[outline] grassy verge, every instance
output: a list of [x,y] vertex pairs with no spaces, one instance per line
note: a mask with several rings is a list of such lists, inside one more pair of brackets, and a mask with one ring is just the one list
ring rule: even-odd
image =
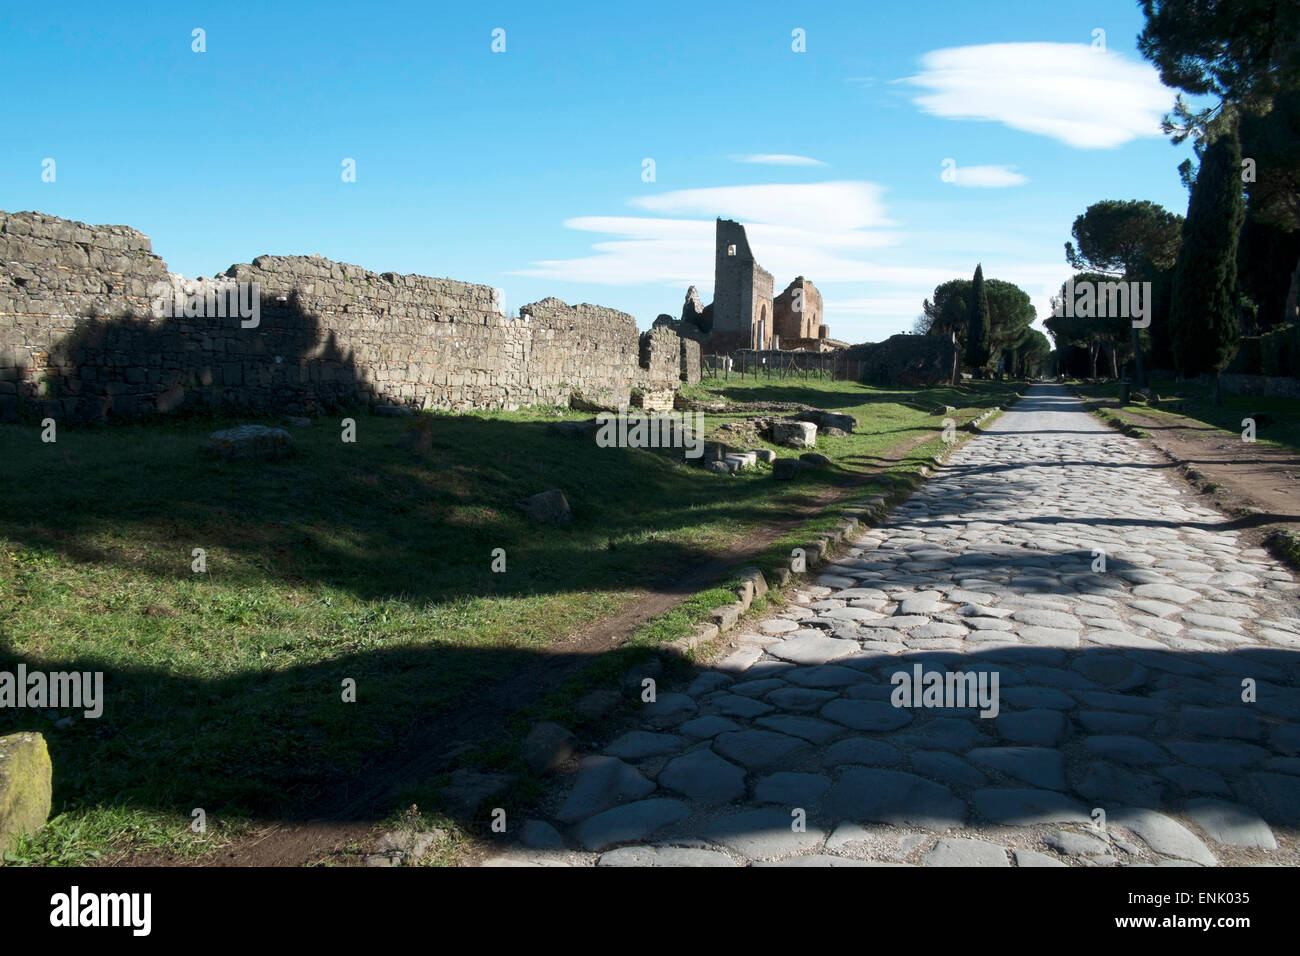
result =
[[[1014,386],[985,383],[961,388],[880,390],[842,382],[756,382],[734,379],[692,391],[734,401],[797,401],[857,416],[856,433],[817,442],[833,464],[777,484],[765,467],[733,476],[716,476],[639,449],[608,449],[547,433],[549,422],[582,416],[554,410],[433,417],[433,450],[421,456],[395,446],[406,421],[357,415],[356,443],[344,443],[337,419],[295,430],[296,456],[274,463],[219,463],[198,453],[207,433],[228,421],[182,421],[64,430],[48,445],[34,425],[0,427],[0,458],[7,506],[0,518],[0,670],[104,671],[106,704],[98,720],[65,710],[0,710],[0,733],[29,729],[46,734],[55,766],[55,820],[11,857],[11,862],[68,863],[157,850],[184,855],[207,853],[248,832],[254,819],[274,818],[311,805],[381,761],[413,726],[471,701],[477,689],[584,624],[611,615],[641,594],[830,490],[848,486],[889,447],[939,430],[932,406],[953,404],[958,422],[1011,396]],[[537,526],[512,507],[517,499],[555,486],[564,490],[575,512],[569,527]],[[680,636],[719,599],[705,595],[638,632],[625,653]],[[188,824],[196,807],[207,813],[208,831],[195,835]],[[596,664],[621,673],[633,664],[616,654]],[[706,416],[709,428],[745,417],[738,413]],[[901,468],[919,468],[931,454],[920,449]],[[192,570],[196,548],[204,549],[206,572]],[[506,571],[491,569],[497,548],[505,550]],[[342,699],[347,682],[355,682],[355,703]]]
[[[1239,439],[1243,429],[1242,420],[1248,417],[1256,418],[1256,439],[1261,444],[1278,446],[1292,450],[1300,450],[1300,399],[1263,396],[1236,396],[1223,392],[1221,406],[1214,406],[1211,387],[1194,382],[1180,382],[1164,379],[1153,379],[1149,388],[1160,396],[1160,407],[1132,402],[1117,411],[1137,413],[1171,421],[1179,417],[1189,418],[1220,430],[1226,435]],[[1119,383],[1088,383],[1075,383],[1075,389],[1088,398],[1116,402],[1119,394]]]

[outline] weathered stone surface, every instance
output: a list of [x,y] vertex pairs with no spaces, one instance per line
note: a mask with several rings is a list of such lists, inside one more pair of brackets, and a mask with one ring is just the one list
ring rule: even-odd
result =
[[1103,840],[1088,835],[1066,830],[1062,830],[1046,835],[1043,840],[1044,844],[1062,854],[1068,856],[1088,856],[1109,852],[1109,845]]
[[214,432],[209,435],[206,446],[207,450],[224,459],[237,460],[270,460],[285,457],[294,453],[293,437],[284,429],[258,425],[245,425]]
[[1090,817],[1082,805],[1060,793],[1046,790],[1010,788],[1006,789],[983,789],[975,791],[972,796],[976,810],[991,823],[1022,826],[1046,823],[1090,823]]
[[808,422],[779,420],[772,423],[772,443],[794,448],[811,448],[815,446],[817,430],[817,425]]
[[758,726],[803,739],[815,744],[824,744],[844,734],[844,727],[814,718],[800,715],[771,715],[758,718],[754,723]]
[[856,654],[859,649],[854,642],[819,636],[796,636],[765,648],[771,656],[797,664],[806,665],[826,664]]
[[751,860],[768,859],[804,851],[820,844],[825,836],[824,832],[809,824],[803,832],[794,829],[795,818],[792,813],[779,809],[755,809],[741,812],[725,817],[708,827],[704,832],[705,838]]
[[799,738],[766,730],[748,730],[720,734],[715,738],[713,746],[719,754],[749,769],[762,769],[781,762],[806,749],[809,745]]
[[554,722],[542,721],[533,726],[522,745],[521,756],[525,763],[534,774],[541,775],[552,772],[571,758],[577,743],[576,737],[569,730]]
[[837,699],[824,706],[820,712],[823,717],[857,730],[881,731],[894,730],[904,726],[912,721],[912,715],[905,708],[897,708],[884,701],[852,700]]
[[24,834],[36,834],[46,823],[51,809],[52,791],[52,766],[44,738],[40,733],[28,731],[0,737],[0,855]]
[[1158,853],[1206,865],[1214,865],[1218,862],[1212,852],[1188,829],[1166,815],[1147,808],[1119,808],[1108,814],[1108,825],[1118,825],[1130,830],[1153,850]]
[[8,397],[40,416],[93,420],[213,407],[312,416],[344,406],[369,404],[377,416],[409,416],[418,408],[514,408],[524,405],[567,405],[574,394],[590,399],[590,408],[618,408],[636,395],[643,404],[670,410],[674,388],[699,381],[699,341],[663,326],[641,334],[632,315],[588,304],[570,306],[554,298],[523,305],[518,318],[506,315],[498,292],[491,287],[416,275],[379,274],[317,256],[261,256],[208,280],[170,274],[145,235],[127,227],[77,223],[38,213],[0,213],[9,335],[0,342],[0,367],[12,364],[11,341],[32,370]]
[[1010,867],[1006,852],[1002,847],[990,843],[973,839],[941,838],[936,845],[924,858],[924,865],[935,867]]
[[573,829],[573,836],[585,849],[593,851],[601,850],[623,843],[631,843],[646,839],[658,830],[689,815],[689,806],[680,800],[664,798],[652,798],[618,806],[588,818]]
[[1057,745],[1064,737],[1066,730],[1066,720],[1063,714],[1056,710],[1033,709],[1021,712],[1000,713],[994,720],[996,730],[1000,737],[1009,743],[1047,746]]
[[844,772],[824,801],[824,812],[837,819],[876,822],[929,829],[944,829],[962,824],[966,816],[965,805],[944,786],[909,773],[871,768],[852,768]]
[[566,847],[563,837],[555,828],[545,821],[532,819],[526,821],[520,831],[520,842],[525,846],[533,849],[546,850],[562,850]]
[[558,489],[552,489],[518,501],[517,507],[535,521],[550,524],[569,524],[572,520],[572,513],[568,502],[563,492]]
[[627,760],[636,760],[675,752],[681,749],[687,742],[684,737],[674,734],[658,733],[643,731],[631,731],[619,737],[604,748],[607,754]]
[[995,770],[1034,786],[1057,790],[1065,788],[1064,763],[1062,755],[1058,750],[1041,747],[1022,746],[973,748],[966,755],[976,765],[987,770]]
[[729,731],[735,731],[740,729],[740,725],[734,721],[714,715],[708,715],[693,719],[679,725],[676,729],[683,735],[696,739],[705,739]]
[[656,790],[656,785],[627,763],[614,757],[597,755],[584,759],[579,767],[573,789],[555,817],[563,823],[572,823],[592,816],[624,802],[639,800]]
[[[833,563],[818,566],[831,536],[808,543],[812,579],[737,638],[732,657],[691,684],[689,697],[712,716],[689,721],[674,734],[697,743],[646,761],[650,773],[669,760],[734,763],[729,791],[743,813],[765,802],[784,841],[773,846],[782,866],[840,865],[839,849],[898,862],[933,848],[929,861],[1007,863],[1012,845],[1017,866],[1198,865],[1212,855],[1199,838],[1241,848],[1231,858],[1259,859],[1275,827],[1300,822],[1300,667],[1300,616],[1286,609],[1300,583],[1156,467],[1142,446],[1106,430],[1051,386],[1035,386],[1027,407],[946,456],[946,467],[887,514],[884,494],[859,504],[875,527],[839,525]],[[894,675],[998,673],[998,714],[994,720],[932,698],[893,708]],[[785,839],[793,809],[837,830],[824,849]],[[696,846],[719,811],[697,807],[678,842]],[[961,825],[963,841],[935,846],[933,835],[892,832],[890,826],[937,829]],[[1256,679],[1258,700],[1240,701],[1242,676]],[[1053,823],[1071,825],[1060,832],[1004,830]],[[1104,573],[1088,567],[1099,548],[1111,563]],[[1090,812],[1104,808],[1109,828],[1093,828]]]
[[755,799],[761,803],[774,803],[793,808],[798,807],[809,809],[819,801],[831,784],[831,779],[826,775],[806,773],[778,772],[759,779],[755,786]]
[[672,760],[658,776],[658,783],[662,786],[685,795],[698,802],[708,804],[727,803],[745,795],[745,771],[705,748],[689,752]]
[[439,798],[445,810],[458,818],[470,818],[486,805],[503,797],[518,780],[514,774],[483,772],[465,769],[452,772],[449,783],[440,791]]
[[1186,813],[1214,840],[1222,844],[1272,850],[1277,848],[1277,842],[1269,826],[1255,811],[1242,805],[1213,799],[1203,798],[1187,802]]
[[1012,851],[1018,867],[1064,867],[1066,864],[1050,856],[1031,850],[1022,848]]
[[733,867],[738,865],[723,852],[687,847],[661,846],[628,846],[611,850],[601,855],[596,865],[602,867]]

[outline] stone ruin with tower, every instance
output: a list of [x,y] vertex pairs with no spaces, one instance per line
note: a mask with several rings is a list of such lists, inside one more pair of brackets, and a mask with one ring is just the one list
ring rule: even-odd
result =
[[758,264],[749,244],[744,226],[730,219],[716,219],[714,299],[708,306],[703,305],[694,285],[688,290],[680,319],[661,314],[654,326],[672,329],[679,335],[699,342],[703,351],[726,355],[737,350],[822,352],[845,347],[846,343],[831,339],[825,322],[821,295],[812,281],[798,275],[780,294],[775,294],[774,276]]

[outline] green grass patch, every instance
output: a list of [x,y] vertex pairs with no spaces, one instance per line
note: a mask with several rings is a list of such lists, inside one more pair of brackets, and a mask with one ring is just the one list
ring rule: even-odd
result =
[[[1222,406],[1214,406],[1212,386],[1194,382],[1152,378],[1149,389],[1160,396],[1160,407],[1132,402],[1120,410],[1166,419],[1172,424],[1177,416],[1193,419],[1223,432],[1225,436],[1240,441],[1244,430],[1243,420],[1248,417],[1263,416],[1265,420],[1256,420],[1256,440],[1261,444],[1278,446],[1291,450],[1300,450],[1300,399],[1264,396],[1238,396],[1222,391]],[[1119,382],[1103,383],[1077,383],[1076,388],[1088,397],[1113,401],[1118,401]]]
[[[46,735],[55,767],[55,822],[19,855],[23,861],[54,862],[122,851],[201,853],[255,819],[280,817],[313,805],[383,761],[420,724],[472,702],[478,689],[585,624],[614,614],[636,597],[830,491],[847,487],[898,442],[931,436],[899,469],[920,469],[936,444],[941,418],[928,413],[935,405],[956,405],[959,423],[1014,395],[1013,383],[978,383],[957,388],[876,389],[845,382],[733,380],[690,390],[729,401],[796,401],[857,416],[857,432],[817,442],[833,465],[809,470],[793,482],[774,482],[766,466],[733,476],[712,475],[649,450],[609,448],[547,433],[551,421],[586,416],[553,410],[432,416],[433,449],[423,456],[395,447],[406,421],[356,414],[357,441],[344,444],[337,418],[294,430],[297,454],[275,463],[220,462],[199,453],[208,432],[236,421],[184,419],[95,428],[60,427],[57,443],[43,444],[37,424],[0,426],[0,467],[7,505],[0,515],[0,669],[103,671],[106,699],[103,717],[85,720],[77,711],[1,710],[0,733],[34,729]],[[689,629],[719,599],[705,594],[637,631],[625,652],[646,652]],[[539,527],[514,508],[515,500],[551,488],[563,489],[575,512],[571,526]],[[188,829],[195,807],[208,813],[207,843]],[[829,521],[823,516],[771,549],[774,555]],[[491,570],[496,548],[506,551],[506,572]],[[190,567],[199,548],[207,555],[205,574]],[[356,703],[343,702],[344,682],[356,682]],[[707,428],[747,416],[708,415]],[[627,661],[613,656],[605,667],[627,670]]]

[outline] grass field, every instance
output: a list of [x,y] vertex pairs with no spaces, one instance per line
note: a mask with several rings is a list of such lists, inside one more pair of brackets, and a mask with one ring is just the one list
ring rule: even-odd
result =
[[[1272,444],[1300,451],[1300,399],[1262,396],[1237,396],[1222,392],[1222,406],[1214,406],[1212,387],[1194,382],[1181,382],[1164,379],[1152,379],[1149,387],[1160,395],[1162,404],[1175,403],[1176,413],[1142,404],[1126,405],[1128,410],[1158,417],[1171,417],[1176,414],[1205,423],[1240,438],[1243,419],[1263,414],[1272,417],[1268,424],[1257,424],[1256,440],[1264,444]],[[1076,383],[1076,388],[1089,397],[1117,400],[1120,385],[1114,382],[1102,383]]]
[[[342,443],[337,418],[294,430],[297,455],[271,463],[221,462],[199,453],[206,434],[235,420],[177,420],[93,428],[61,428],[56,443],[43,443],[36,425],[0,426],[0,471],[6,504],[0,516],[0,669],[104,671],[107,704],[98,720],[60,711],[0,710],[0,734],[35,729],[47,736],[55,768],[55,817],[11,862],[59,863],[164,848],[170,853],[204,853],[241,832],[245,820],[273,818],[311,806],[380,761],[420,722],[471,700],[477,689],[584,624],[611,615],[648,588],[664,584],[812,498],[851,484],[888,449],[908,439],[927,438],[897,470],[918,469],[939,448],[936,404],[956,405],[960,422],[1014,394],[1014,383],[882,391],[844,382],[732,380],[689,389],[692,395],[738,401],[796,401],[857,416],[858,432],[817,442],[835,464],[778,484],[765,467],[727,477],[683,466],[649,450],[608,448],[548,433],[548,423],[582,415],[554,410],[433,416],[433,450],[421,456],[394,444],[408,421],[357,414],[356,443]],[[538,527],[513,507],[517,499],[551,488],[564,489],[575,515],[569,527]],[[642,642],[675,638],[703,611],[698,607],[643,629]],[[188,830],[192,808],[207,812],[210,830],[201,837]],[[356,681],[357,703],[341,702],[346,679]],[[206,573],[191,570],[196,547],[206,552]],[[497,547],[507,554],[504,574],[490,567]],[[773,561],[790,550],[785,539],[769,550]],[[712,415],[711,427],[742,415]]]

